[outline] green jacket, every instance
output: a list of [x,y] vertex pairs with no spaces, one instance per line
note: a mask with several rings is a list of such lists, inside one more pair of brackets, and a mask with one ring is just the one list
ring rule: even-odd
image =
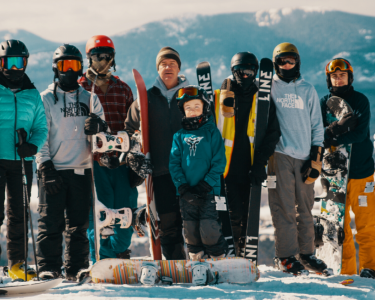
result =
[[220,177],[223,173],[226,165],[226,161],[224,145],[222,137],[213,120],[211,115],[208,122],[198,129],[190,131],[183,129],[174,134],[172,147],[169,160],[169,169],[174,183],[177,189],[182,184],[187,183],[191,186],[195,186],[201,179],[205,180],[208,184],[214,188],[212,192],[216,195],[220,195]]
[[[17,129],[24,128],[27,133],[27,142],[36,145],[39,151],[46,141],[48,131],[44,107],[41,98],[37,89],[30,83],[32,88],[28,89],[24,89],[14,92],[0,84],[0,130],[1,134],[0,153],[0,159],[11,160],[21,160],[17,153],[15,145],[18,143]],[[24,159],[27,160],[33,160],[32,156]]]
[[[359,115],[357,127],[353,131],[343,134],[337,138],[339,144],[352,144],[352,148],[349,173],[349,178],[354,179],[362,179],[374,174],[374,161],[372,156],[374,148],[370,138],[370,117],[371,119],[370,104],[368,98],[360,92],[355,91],[353,88],[342,98],[350,105],[354,112],[354,113]],[[326,120],[326,113],[327,109],[326,104],[328,99],[333,95],[329,94],[320,99],[324,126],[325,128],[329,125]],[[325,139],[329,138],[325,132]]]

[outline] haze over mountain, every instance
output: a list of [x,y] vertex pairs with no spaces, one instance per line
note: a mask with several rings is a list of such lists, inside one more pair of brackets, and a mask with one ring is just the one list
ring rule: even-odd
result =
[[[259,59],[263,57],[272,57],[272,52],[276,44],[287,41],[296,44],[300,52],[302,64],[301,68],[303,77],[315,85],[320,97],[327,93],[324,68],[328,60],[334,57],[343,56],[351,62],[355,71],[355,80],[353,85],[368,96],[372,100],[375,96],[375,17],[352,14],[336,11],[326,11],[302,9],[283,9],[279,10],[261,11],[254,13],[235,13],[206,16],[199,15],[177,19],[168,19],[158,22],[153,22],[113,36],[116,52],[117,74],[135,90],[131,69],[136,68],[143,76],[149,88],[157,76],[155,63],[156,55],[160,48],[169,45],[180,52],[182,63],[181,73],[185,74],[191,83],[196,83],[195,70],[197,63],[207,60],[211,63],[214,88],[219,88],[223,79],[230,74],[230,59],[236,52],[245,51],[253,52]],[[14,38],[24,41],[32,54],[29,61],[28,74],[41,92],[54,78],[51,69],[52,51],[58,47],[57,43],[45,40],[25,30],[11,31],[2,30],[0,34],[1,39]],[[84,54],[86,40],[76,44]],[[375,111],[375,104],[372,104],[372,111]]]

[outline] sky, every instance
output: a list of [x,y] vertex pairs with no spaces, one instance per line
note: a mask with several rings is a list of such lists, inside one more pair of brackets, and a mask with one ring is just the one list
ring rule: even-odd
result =
[[375,16],[375,0],[262,0],[139,0],[65,0],[56,2],[49,0],[18,0],[14,1],[2,0],[7,2],[6,8],[3,6],[0,22],[0,30],[25,29],[46,39],[57,42],[84,42],[90,37],[97,34],[114,35],[153,21],[158,21],[163,19],[195,14],[205,14],[209,15],[222,13],[241,12],[253,12],[264,10],[287,8],[312,7],[319,8],[323,10],[339,10],[352,13]]

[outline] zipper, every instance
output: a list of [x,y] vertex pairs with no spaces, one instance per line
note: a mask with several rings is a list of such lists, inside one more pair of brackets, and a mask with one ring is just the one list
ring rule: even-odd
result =
[[13,130],[14,134],[14,158],[16,161],[16,135],[15,131],[16,133],[17,123],[17,100],[16,95],[14,92],[15,108],[15,115],[14,128],[14,132]]

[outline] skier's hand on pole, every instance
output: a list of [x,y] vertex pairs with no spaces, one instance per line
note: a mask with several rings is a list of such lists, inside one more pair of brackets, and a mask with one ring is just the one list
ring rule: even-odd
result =
[[106,132],[108,128],[108,127],[107,123],[94,113],[90,113],[89,117],[86,119],[84,129],[84,133],[87,135],[92,135],[96,134],[100,132]]
[[22,145],[18,147],[17,152],[20,157],[23,158],[34,156],[36,153],[37,155],[37,146],[36,146],[33,144],[25,142],[24,141]]
[[322,147],[316,146],[312,146],[311,148],[310,155],[310,159],[305,162],[301,169],[302,176],[303,180],[306,184],[310,184],[314,183],[319,176],[321,172],[322,164],[322,155],[323,151]]
[[59,193],[62,187],[63,182],[61,177],[58,173],[54,166],[53,161],[49,160],[39,165],[39,177],[41,180],[42,184],[45,189],[47,194],[51,195]]

